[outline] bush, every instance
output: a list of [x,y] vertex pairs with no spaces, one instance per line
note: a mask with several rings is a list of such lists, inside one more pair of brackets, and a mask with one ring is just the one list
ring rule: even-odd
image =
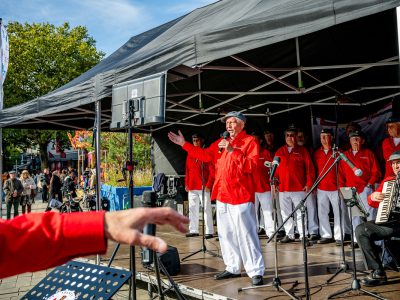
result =
[[[118,187],[127,187],[129,184],[128,179],[129,181],[129,174],[127,170],[126,175],[126,179],[125,181],[122,172],[114,168],[110,168],[110,170],[107,170],[106,175],[107,181],[105,181],[105,185],[106,184]],[[145,168],[147,169],[140,169],[134,170],[134,186],[151,186],[152,184],[152,178],[153,180],[152,172],[150,168]]]

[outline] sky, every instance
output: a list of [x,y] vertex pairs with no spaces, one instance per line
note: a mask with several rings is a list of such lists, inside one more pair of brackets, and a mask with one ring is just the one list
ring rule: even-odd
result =
[[103,51],[108,56],[129,40],[129,38],[183,15],[197,8],[216,2],[216,0],[144,0],[140,1],[128,0],[0,0],[0,16],[5,24],[11,21],[17,21],[21,23],[49,23],[57,26],[69,21],[71,28],[79,25],[86,26],[90,35],[96,40],[96,45],[97,49]]

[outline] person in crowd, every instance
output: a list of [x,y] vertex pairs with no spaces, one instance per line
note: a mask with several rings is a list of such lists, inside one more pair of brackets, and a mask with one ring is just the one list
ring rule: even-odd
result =
[[21,200],[20,202],[22,210],[22,214],[25,214],[26,210],[29,214],[31,212],[32,200],[32,190],[36,190],[36,186],[34,181],[27,170],[23,170],[21,174],[20,180],[22,184],[23,188],[23,191],[21,195]]
[[[285,131],[285,140],[286,144],[278,149],[275,156],[280,157],[280,164],[275,174],[279,184],[279,196],[282,218],[286,219],[297,205],[304,199],[312,186],[315,176],[315,170],[309,153],[305,147],[297,146],[297,129],[294,125],[290,125]],[[290,218],[284,226],[286,235],[280,242],[285,243],[294,242],[294,221]],[[301,223],[301,214],[299,210],[296,214],[297,226],[300,236],[304,233]],[[311,203],[308,199],[305,203],[308,210]],[[311,234],[310,239],[313,240],[317,239],[317,236]],[[311,229],[315,224],[310,225]],[[306,230],[307,232],[307,223]]]
[[5,198],[7,209],[7,220],[11,219],[11,212],[12,206],[14,209],[14,217],[18,216],[19,212],[18,212],[21,196],[22,193],[24,189],[21,182],[17,177],[16,179],[16,172],[14,171],[10,171],[9,173],[9,177],[5,182],[3,188],[3,189],[5,193]]
[[[340,214],[339,209],[341,209],[343,234],[350,233],[350,229],[346,220],[347,214],[347,209],[343,202],[339,197],[337,171],[337,166],[334,166],[318,185],[317,190],[317,199],[319,222],[319,230],[321,237],[319,241],[320,244],[324,244],[333,242],[333,236],[337,245],[341,246],[342,240],[340,226]],[[317,172],[318,176],[324,175],[334,161],[332,145],[333,137],[333,133],[332,129],[322,129],[320,135],[321,147],[314,152],[313,159]],[[332,237],[332,232],[329,220],[330,203],[332,207],[334,218],[334,234]]]
[[[185,189],[188,193],[189,207],[189,217],[190,221],[189,226],[189,233],[186,234],[186,237],[190,237],[199,236],[199,206],[201,202],[203,204],[205,223],[205,238],[208,239],[213,237],[214,230],[213,227],[212,210],[211,205],[210,192],[213,184],[214,176],[214,166],[209,162],[203,162],[198,159],[188,155],[186,160],[185,175]],[[202,148],[204,144],[204,140],[203,136],[195,132],[192,137],[193,146]],[[203,186],[204,188],[204,200],[203,197]]]
[[42,201],[43,203],[48,202],[49,198],[49,188],[51,177],[51,176],[50,172],[48,168],[45,168],[43,171],[42,184]]
[[[356,227],[355,232],[359,245],[364,255],[368,269],[372,270],[370,274],[360,281],[366,286],[375,286],[386,283],[387,277],[377,248],[375,244],[375,241],[390,239],[392,237],[400,238],[400,220],[395,219],[388,222],[380,224],[376,224],[373,220],[360,224]],[[368,196],[367,201],[370,206],[376,209],[383,200],[385,195],[382,192],[384,183],[388,181],[395,180],[399,173],[400,169],[400,151],[398,150],[391,154],[388,160],[391,164],[393,173],[384,179],[375,192]]]
[[346,125],[345,132],[343,139],[340,143],[340,149],[343,151],[345,151],[351,148],[349,137],[352,132],[356,131],[361,132],[361,127],[358,123],[354,122],[350,122]]
[[267,124],[264,130],[264,134],[265,148],[269,151],[270,151],[272,156],[274,156],[275,153],[278,148],[276,145],[275,140],[275,135],[271,125]]
[[[307,207],[308,225],[308,231],[313,240],[319,237],[319,228],[317,210],[317,194],[315,189],[314,191],[309,197],[308,202],[310,202]],[[308,146],[308,137],[306,134],[304,129],[299,128],[297,132],[297,145],[304,147],[308,150],[311,158],[313,156],[314,150],[311,146]]]
[[64,263],[74,258],[88,255],[105,253],[107,249],[107,239],[118,243],[148,247],[158,252],[165,252],[168,247],[164,241],[157,237],[141,233],[145,224],[151,223],[159,225],[170,224],[182,233],[186,232],[185,224],[189,223],[188,219],[170,208],[162,208],[138,208],[114,212],[87,212],[72,214],[63,214],[51,212],[45,213],[26,214],[8,221],[0,219],[0,238],[2,242],[0,249],[1,262],[0,267],[0,279],[26,272],[33,272],[50,268]]
[[[274,225],[273,206],[270,181],[269,180],[269,167],[264,164],[272,163],[273,158],[270,151],[265,148],[260,147],[260,152],[259,157],[257,163],[257,168],[254,174],[255,202],[256,214],[256,218],[259,235],[260,233],[260,229],[264,228],[267,238],[273,234],[275,230]],[[256,139],[259,144],[261,140],[260,135],[255,132],[251,133]],[[258,210],[259,204],[261,207],[260,211],[263,217],[262,219],[258,214]],[[280,226],[282,220],[278,218],[278,226]]]
[[382,143],[382,150],[383,158],[385,162],[385,171],[384,178],[389,177],[387,176],[393,175],[393,169],[389,160],[390,155],[395,151],[400,150],[400,119],[392,116],[386,121],[387,132],[389,136],[384,139]]
[[68,175],[64,180],[63,187],[66,194],[70,194],[74,199],[77,196],[76,191],[75,172],[74,170],[70,170]]
[[259,240],[256,228],[254,201],[253,173],[257,167],[257,161],[259,154],[259,146],[255,139],[244,131],[246,117],[240,112],[231,111],[222,118],[230,137],[226,138],[220,138],[205,149],[193,145],[185,141],[184,137],[180,131],[176,134],[172,132],[167,133],[169,138],[173,143],[181,146],[189,155],[205,162],[213,162],[215,166],[215,179],[212,191],[212,198],[217,200],[217,217],[218,235],[221,246],[221,250],[226,269],[215,276],[216,280],[239,277],[241,273],[241,265],[242,261],[247,274],[252,278],[252,285],[262,285],[265,268]]
[[[339,187],[355,187],[360,197],[361,205],[364,206],[369,214],[367,220],[375,220],[376,214],[376,209],[368,205],[367,198],[373,191],[375,183],[379,182],[381,175],[379,165],[374,153],[370,150],[362,147],[365,141],[364,133],[360,131],[354,131],[349,134],[351,148],[343,153],[353,163],[355,167],[361,170],[363,172],[359,177],[344,160],[340,161],[339,166]],[[362,222],[362,218],[359,216],[354,216],[352,219],[354,229]],[[354,246],[358,248],[356,236]]]
[[52,199],[58,199],[61,203],[63,202],[62,187],[63,185],[61,180],[59,176],[59,172],[60,171],[56,170],[52,172],[52,176],[50,182],[50,194]]

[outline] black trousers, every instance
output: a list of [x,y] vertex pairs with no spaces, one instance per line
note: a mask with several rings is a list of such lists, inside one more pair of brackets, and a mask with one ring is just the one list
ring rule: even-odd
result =
[[43,185],[42,188],[42,202],[48,202],[48,198],[49,196],[48,191],[49,193],[48,188],[48,186],[47,185]]
[[357,239],[359,245],[364,255],[369,269],[376,270],[383,270],[383,268],[378,247],[375,245],[375,241],[391,239],[389,238],[394,237],[400,237],[400,222],[394,222],[386,223],[382,225],[377,225],[372,221],[368,221],[357,226],[355,232]]

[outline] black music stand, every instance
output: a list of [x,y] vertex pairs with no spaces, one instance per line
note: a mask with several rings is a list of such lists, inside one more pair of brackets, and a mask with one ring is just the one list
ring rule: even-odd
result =
[[328,296],[328,299],[331,299],[339,295],[344,294],[348,292],[353,291],[367,295],[378,299],[385,300],[387,299],[361,288],[360,280],[357,277],[356,262],[355,255],[352,216],[353,218],[353,212],[359,215],[366,217],[369,215],[362,206],[359,200],[359,196],[355,188],[349,187],[344,187],[339,189],[348,208],[350,220],[351,236],[352,253],[353,267],[353,276],[351,286],[348,288],[343,289]]
[[51,272],[26,294],[20,299],[27,300],[62,299],[101,299],[106,300],[111,298],[132,276],[131,272],[121,269],[110,268],[87,263],[71,261],[56,268]]

